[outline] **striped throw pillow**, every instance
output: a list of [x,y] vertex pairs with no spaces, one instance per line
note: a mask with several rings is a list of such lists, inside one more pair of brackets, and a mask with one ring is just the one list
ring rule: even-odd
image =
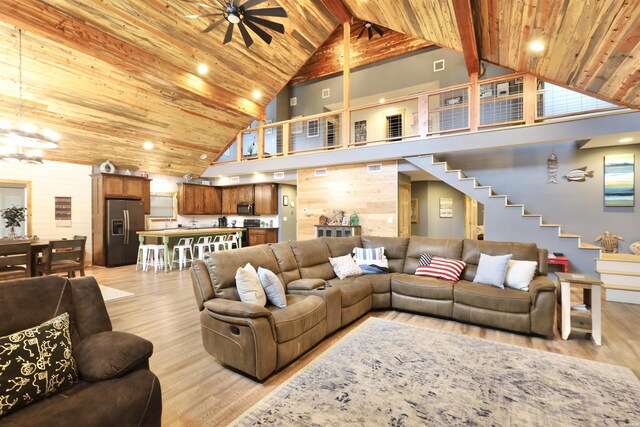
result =
[[385,259],[384,253],[385,247],[367,248],[362,248],[354,247],[353,254],[354,252],[354,258],[358,260],[364,261],[377,260],[381,260]]
[[[466,265],[466,263],[462,261],[432,256],[431,259],[427,265],[419,265],[416,270],[415,275],[420,276],[424,276],[438,278],[455,282],[458,281],[461,274]],[[422,255],[419,264],[423,261]],[[425,263],[429,257],[425,257]]]

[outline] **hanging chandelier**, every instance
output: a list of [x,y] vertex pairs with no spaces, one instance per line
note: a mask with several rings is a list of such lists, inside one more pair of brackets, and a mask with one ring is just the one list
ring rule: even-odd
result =
[[18,28],[19,36],[19,102],[18,123],[14,126],[10,120],[0,120],[0,158],[6,161],[18,163],[31,163],[42,164],[43,149],[47,149],[58,148],[59,144],[60,135],[49,129],[40,130],[35,125],[24,122],[23,117],[22,76],[22,30]]

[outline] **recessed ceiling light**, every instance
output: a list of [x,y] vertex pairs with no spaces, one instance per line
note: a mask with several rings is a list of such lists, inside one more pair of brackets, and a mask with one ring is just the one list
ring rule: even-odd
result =
[[621,143],[625,143],[633,141],[633,138],[629,137],[626,137],[621,139],[617,142]]
[[379,101],[380,104],[383,104],[385,102],[385,98],[380,98]]
[[261,92],[258,90],[254,90],[252,95],[255,100],[257,100],[261,98],[262,96]]
[[208,157],[207,154],[201,154],[200,157],[200,159],[204,160]]
[[154,148],[154,144],[152,142],[148,141],[145,141],[143,145],[144,149],[149,150],[153,149]]
[[199,74],[203,75],[207,73],[209,69],[207,65],[202,63],[198,65],[197,69]]
[[535,52],[541,52],[545,50],[545,46],[544,45],[541,41],[537,40],[533,41],[532,41],[529,46],[530,50],[534,51]]

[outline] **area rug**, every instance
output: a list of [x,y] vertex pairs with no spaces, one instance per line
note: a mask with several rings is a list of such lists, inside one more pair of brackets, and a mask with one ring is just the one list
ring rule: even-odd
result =
[[114,300],[134,295],[134,294],[129,292],[101,285],[99,285],[103,298],[105,302],[107,301]]
[[236,426],[273,425],[328,426],[357,425],[369,426],[460,425],[523,426],[565,426],[640,425],[640,382],[628,368],[504,344],[458,334],[448,333],[377,318],[369,318],[300,372],[277,388],[233,422]]

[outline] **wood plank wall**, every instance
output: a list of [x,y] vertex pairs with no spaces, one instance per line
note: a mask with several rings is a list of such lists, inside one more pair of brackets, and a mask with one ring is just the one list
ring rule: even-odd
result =
[[[297,196],[297,213],[298,219],[297,236],[298,240],[315,238],[315,227],[321,214],[331,218],[333,209],[341,209],[349,216],[355,211],[359,216],[363,235],[371,235],[396,237],[398,233],[398,174],[396,161],[381,162],[381,170],[377,172],[367,172],[367,164],[353,164],[326,168],[327,172],[326,176],[315,176],[315,169],[302,169],[298,171]],[[392,223],[387,222],[391,217]]]

